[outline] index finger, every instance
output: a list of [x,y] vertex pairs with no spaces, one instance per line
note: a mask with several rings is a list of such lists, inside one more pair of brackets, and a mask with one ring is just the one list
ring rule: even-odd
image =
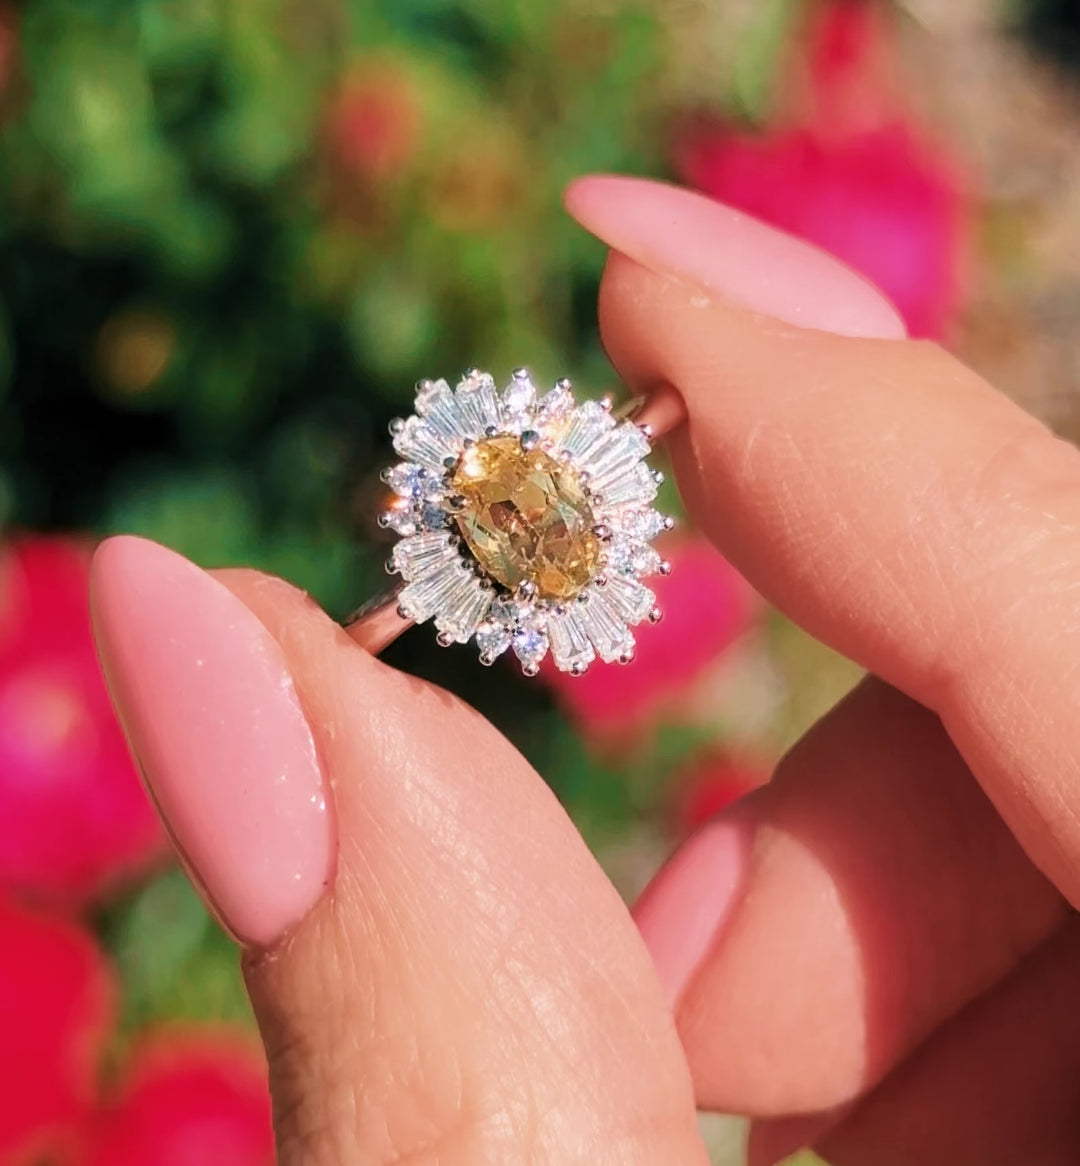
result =
[[[1076,599],[1080,589],[1080,454],[942,350],[926,343],[868,339],[855,327],[843,335],[793,326],[724,301],[700,276],[708,262],[723,263],[703,236],[691,264],[665,250],[663,223],[646,243],[647,221],[599,213],[595,179],[578,185],[568,199],[577,218],[615,248],[601,292],[601,322],[605,344],[618,370],[637,392],[672,384],[684,398],[690,420],[670,442],[680,484],[697,520],[760,590],[807,629],[938,713],[962,754],[1028,853],[1075,905],[1080,904],[1080,782],[1073,684],[1080,652]],[[618,252],[635,253],[649,268]]]

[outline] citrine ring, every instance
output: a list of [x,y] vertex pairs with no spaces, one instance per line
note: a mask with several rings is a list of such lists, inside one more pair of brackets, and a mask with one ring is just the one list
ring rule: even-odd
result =
[[642,579],[671,571],[651,543],[674,523],[653,506],[663,475],[645,464],[654,436],[641,420],[617,419],[608,400],[576,402],[569,380],[539,394],[527,370],[518,368],[500,393],[491,375],[471,369],[454,389],[443,379],[418,383],[414,415],[390,423],[394,449],[402,460],[381,474],[392,497],[378,524],[399,536],[386,567],[399,580],[389,592],[362,607],[346,624],[351,634],[371,651],[379,651],[410,625],[433,621],[442,646],[473,640],[485,665],[511,650],[527,675],[535,675],[547,656],[558,669],[580,676],[595,660],[627,664],[635,657],[635,626],[662,618],[654,593]]

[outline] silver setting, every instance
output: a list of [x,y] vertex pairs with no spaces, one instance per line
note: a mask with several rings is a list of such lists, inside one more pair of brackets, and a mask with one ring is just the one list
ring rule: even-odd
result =
[[[519,368],[501,393],[488,373],[472,368],[453,389],[444,379],[417,381],[415,413],[391,423],[392,444],[402,460],[379,475],[395,496],[377,521],[400,536],[386,567],[401,580],[393,600],[400,619],[419,623],[433,621],[442,647],[475,639],[481,664],[490,665],[506,652],[513,652],[526,675],[535,676],[548,654],[557,669],[579,677],[596,660],[626,664],[634,660],[636,625],[661,619],[654,593],[640,580],[671,570],[650,543],[675,522],[652,507],[663,476],[645,463],[653,438],[652,429],[615,415],[611,399],[575,401],[570,380],[560,378],[549,391],[538,390],[528,370]],[[556,600],[540,596],[535,582],[526,579],[512,592],[486,573],[458,533],[456,518],[467,500],[451,493],[450,481],[464,451],[487,437],[515,436],[525,451],[540,449],[578,474],[593,512],[592,534],[600,540],[598,564],[592,578],[573,598]]]

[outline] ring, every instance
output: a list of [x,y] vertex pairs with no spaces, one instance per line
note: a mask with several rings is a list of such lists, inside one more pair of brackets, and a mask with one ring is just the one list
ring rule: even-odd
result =
[[473,369],[452,389],[444,379],[418,382],[414,415],[390,423],[394,449],[402,460],[381,474],[394,499],[377,521],[400,537],[386,566],[398,584],[359,609],[345,624],[351,636],[375,654],[410,626],[433,620],[441,646],[475,640],[481,663],[489,665],[510,649],[527,675],[535,675],[549,652],[556,669],[579,676],[595,661],[631,663],[635,649],[634,626],[662,618],[654,593],[641,579],[671,572],[651,542],[675,523],[652,506],[664,475],[645,464],[655,436],[649,425],[614,416],[610,400],[577,402],[566,378],[541,396],[526,369],[517,369],[501,393],[490,374]]

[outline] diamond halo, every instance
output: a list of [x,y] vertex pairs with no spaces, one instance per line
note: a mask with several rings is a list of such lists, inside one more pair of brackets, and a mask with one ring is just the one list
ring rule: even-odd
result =
[[390,423],[394,449],[402,460],[380,476],[396,497],[378,522],[400,536],[386,567],[403,580],[396,598],[400,617],[420,623],[433,619],[441,645],[475,640],[483,664],[491,664],[507,650],[515,653],[526,675],[535,675],[549,652],[557,669],[579,676],[595,661],[630,663],[635,652],[634,626],[662,618],[654,594],[641,578],[671,571],[651,542],[675,523],[652,507],[662,477],[644,463],[651,446],[648,429],[613,417],[609,400],[576,402],[568,379],[540,395],[526,369],[517,369],[501,393],[490,374],[473,369],[453,388],[444,380],[418,382],[414,415]]

